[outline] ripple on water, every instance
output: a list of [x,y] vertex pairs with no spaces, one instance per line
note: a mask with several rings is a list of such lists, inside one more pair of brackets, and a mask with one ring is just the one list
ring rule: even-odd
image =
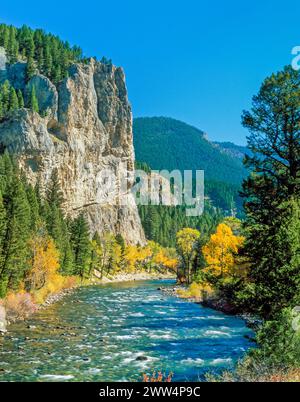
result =
[[[162,293],[156,289],[162,283],[157,281],[130,283],[83,287],[66,297],[63,302],[59,302],[37,313],[34,317],[35,328],[29,330],[26,323],[13,324],[10,329],[12,338],[3,341],[1,348],[1,366],[6,370],[0,373],[0,380],[25,381],[124,381],[141,379],[141,373],[154,371],[174,372],[174,380],[198,380],[204,373],[231,367],[245,352],[253,344],[243,335],[253,335],[241,319],[226,315]],[[22,345],[22,351],[17,350]]]
[[136,312],[138,313],[133,313],[129,314],[129,317],[143,317],[146,315],[140,312]]
[[116,339],[121,340],[137,339],[136,338],[138,337],[135,335],[117,335],[113,337]]
[[223,331],[213,330],[206,330],[203,334],[204,337],[210,337],[212,338],[217,337],[231,337],[231,334],[228,333]]
[[196,359],[190,358],[185,359],[181,360],[181,363],[184,364],[199,366],[201,366],[206,362],[203,359],[199,358],[194,358]]
[[215,366],[220,365],[229,364],[233,362],[231,358],[218,358],[214,359],[210,362],[208,363],[211,365]]
[[72,375],[55,375],[48,374],[44,375],[40,375],[40,378],[44,380],[53,381],[65,381],[73,379],[75,377]]

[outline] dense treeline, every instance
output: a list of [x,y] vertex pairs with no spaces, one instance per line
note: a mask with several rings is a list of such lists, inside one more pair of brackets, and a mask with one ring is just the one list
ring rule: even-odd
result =
[[204,169],[207,180],[214,180],[227,183],[231,183],[239,185],[247,173],[240,160],[233,158],[229,155],[221,151],[219,147],[207,140],[204,132],[183,122],[171,118],[161,117],[135,118],[133,122],[134,144],[137,159],[147,163],[151,168],[160,170],[165,169],[171,170],[176,169],[183,171],[186,169],[195,170]]
[[[206,199],[204,212],[199,216],[193,217],[187,216],[186,211],[187,207],[185,205],[179,206],[157,205],[138,205],[139,213],[144,231],[147,239],[157,242],[165,247],[175,247],[176,243],[176,234],[180,229],[188,227],[197,229],[198,230],[205,235],[208,236],[214,231],[218,223],[220,223],[224,215],[223,211],[212,206],[210,202]],[[135,169],[142,170],[148,174],[152,173],[148,163],[137,161],[135,163]],[[231,193],[225,195],[231,201]],[[224,190],[225,192],[228,186],[224,183]]]
[[205,195],[209,197],[217,208],[221,208],[227,216],[233,211],[237,210],[238,214],[242,217],[242,202],[239,195],[240,185],[247,172],[243,165],[240,157],[236,157],[231,154],[226,152],[217,145],[207,140],[204,132],[196,128],[175,119],[163,117],[154,117],[150,118],[135,118],[133,122],[134,144],[137,159],[147,164],[153,169],[161,170],[166,169],[170,171],[179,169],[182,173],[185,170],[205,170]]
[[165,169],[171,170],[176,169],[182,171],[186,169],[194,170],[199,169],[204,169],[208,180],[215,180],[230,183],[240,184],[247,172],[243,167],[241,161],[233,158],[227,154],[220,151],[219,147],[207,140],[204,132],[183,122],[171,118],[163,117],[147,117],[143,118],[135,118],[133,122],[134,143],[137,159],[147,163],[151,168],[160,170]]
[[[224,182],[220,182],[212,180],[205,180],[204,192],[206,199],[209,199],[212,203],[206,202],[206,210],[210,214],[215,215],[217,210],[220,215],[221,211],[225,215],[230,216],[235,215],[241,218],[244,216],[243,209],[243,202],[242,198],[239,193],[241,190],[241,186]],[[151,173],[151,167],[145,162],[135,161],[135,169],[142,170],[149,174]],[[193,182],[193,186],[195,187],[195,182]]]
[[[38,186],[34,188],[28,184],[11,157],[6,153],[0,157],[0,213],[1,217],[0,242],[0,297],[4,297],[8,290],[18,290],[23,282],[28,290],[34,290],[36,281],[30,273],[35,261],[42,256],[37,256],[38,252],[42,254],[51,246],[53,253],[57,252],[59,267],[59,274],[64,275],[77,275],[76,265],[79,253],[88,253],[89,244],[82,242],[82,238],[88,238],[88,230],[87,225],[82,225],[83,216],[80,216],[71,223],[64,217],[61,207],[62,199],[56,172],[53,173],[49,186],[46,192],[46,198],[42,199]],[[43,276],[43,272],[37,272],[37,276]],[[39,252],[36,248],[38,244],[41,248]],[[75,236],[78,231],[79,235]]]
[[63,210],[64,201],[60,186],[57,170],[54,170],[42,197],[39,185],[32,187],[18,168],[16,161],[7,153],[0,155],[0,299],[11,293],[26,292],[31,295],[39,302],[44,301],[48,294],[55,292],[68,285],[68,278],[72,278],[76,282],[96,278],[101,278],[114,275],[120,272],[135,272],[139,270],[150,271],[154,270],[163,271],[176,268],[177,260],[173,250],[163,248],[155,242],[149,242],[146,246],[136,245],[127,245],[121,235],[105,234],[101,237],[96,232],[91,240],[87,221],[82,213],[74,219],[70,219],[64,215]]
[[243,203],[242,197],[240,196],[241,186],[224,182],[220,182],[212,180],[205,180],[205,195],[211,200],[213,205],[222,210],[224,214],[228,216],[235,215],[241,218],[244,216]]
[[[68,76],[69,67],[74,63],[79,62],[85,63],[90,59],[83,57],[81,48],[77,46],[71,46],[67,41],[63,41],[57,36],[47,33],[41,29],[32,29],[25,25],[18,29],[12,25],[0,24],[0,46],[5,49],[8,63],[11,64],[21,61],[26,62],[26,81],[28,82],[36,73],[40,73],[46,76],[55,84]],[[33,110],[39,113],[39,107],[35,92],[34,86],[30,86],[30,93],[26,93],[26,88],[14,88],[13,83],[6,81],[0,86],[0,120],[4,118],[9,111],[25,107]],[[111,65],[111,60],[102,57],[101,62],[107,64]]]
[[55,83],[67,76],[69,66],[73,63],[83,60],[82,51],[78,46],[71,47],[67,41],[63,41],[58,37],[52,34],[45,33],[42,29],[33,30],[24,24],[21,28],[17,28],[11,25],[0,24],[0,46],[4,47],[7,53],[9,63],[14,63],[21,59],[27,62],[27,78],[30,79],[35,72],[38,71],[46,76]]
[[195,228],[205,235],[210,235],[214,230],[223,217],[222,213],[207,204],[205,208],[205,212],[201,215],[197,217],[190,217],[186,215],[186,206],[172,206],[156,205],[140,206],[138,207],[141,220],[147,239],[153,240],[166,247],[175,247],[176,241],[176,233],[181,229],[187,227]]
[[[84,61],[81,50],[78,46],[71,47],[68,42],[63,42],[56,36],[46,33],[40,29],[34,30],[24,25],[20,29],[10,25],[0,24],[0,46],[4,47],[9,63],[12,64],[20,60],[26,62],[26,80],[29,81],[32,76],[38,72],[43,74],[49,78],[53,83],[57,83],[68,75],[68,68],[73,62]],[[7,80],[0,86],[0,120],[7,116],[7,112],[25,107],[33,110],[39,113],[39,107],[34,86],[31,86],[30,93],[25,93],[26,89],[14,88],[13,84]]]
[[[32,29],[24,24],[20,29],[11,25],[1,24],[0,26],[0,46],[4,47],[8,58],[8,62],[12,64],[20,60],[27,62],[26,73],[28,81],[37,71],[46,76],[55,84],[64,78],[68,76],[68,69],[73,63],[80,62],[86,63],[89,59],[84,57],[81,48],[75,45],[71,46],[68,41],[62,41],[58,36],[48,33],[41,29]],[[103,56],[100,62],[110,65],[112,61]]]

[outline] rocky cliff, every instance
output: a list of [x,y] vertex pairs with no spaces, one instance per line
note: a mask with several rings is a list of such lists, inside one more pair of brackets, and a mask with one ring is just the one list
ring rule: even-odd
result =
[[[75,64],[70,69],[69,76],[56,86],[51,83],[48,78],[39,74],[35,75],[26,84],[24,71],[25,63],[19,62],[13,65],[7,65],[0,73],[0,81],[7,79],[17,88],[23,89],[24,93],[30,93],[30,88],[34,85],[39,105],[40,114],[24,108],[13,112],[0,124],[0,142],[3,147],[18,155],[19,164],[32,184],[39,183],[44,192],[54,169],[57,171],[65,201],[64,208],[67,215],[73,217],[84,211],[89,223],[92,234],[97,230],[100,234],[106,232],[121,233],[128,242],[143,244],[145,240],[138,213],[130,188],[133,183],[134,153],[132,137],[132,115],[128,100],[123,69],[91,60],[86,64]],[[126,176],[127,190],[119,196],[115,187],[109,188],[103,181],[102,173],[104,169],[112,171],[117,178]]]

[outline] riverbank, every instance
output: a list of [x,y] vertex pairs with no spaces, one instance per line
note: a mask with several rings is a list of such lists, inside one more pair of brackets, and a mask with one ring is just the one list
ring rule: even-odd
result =
[[97,285],[112,283],[126,282],[135,281],[169,279],[175,279],[174,275],[169,273],[163,274],[143,272],[137,272],[135,273],[121,273],[100,279],[99,278],[83,282],[79,282],[76,284],[49,295],[43,303],[36,303],[33,298],[29,293],[23,292],[12,294],[6,299],[0,301],[0,334],[6,332],[10,324],[19,321],[25,320],[32,316],[36,312],[49,306],[59,301],[68,295],[72,293],[78,288],[82,286]]
[[[270,362],[260,358],[257,358],[252,355],[246,355],[246,357],[239,362],[235,370],[226,370],[222,373],[217,375],[212,375],[208,374],[206,380],[216,382],[299,382],[300,378],[300,369],[292,367],[274,367]],[[248,313],[242,313],[236,309],[224,300],[216,298],[216,295],[212,294],[203,298],[200,294],[192,296],[188,288],[182,285],[176,285],[173,287],[160,287],[159,290],[168,295],[177,297],[202,306],[206,308],[210,308],[217,311],[243,319],[247,327],[254,331],[254,335],[260,329],[263,323],[262,320]],[[247,338],[255,343],[255,336]]]
[[210,308],[228,315],[238,316],[244,320],[247,326],[255,331],[261,326],[262,322],[256,317],[252,315],[247,313],[243,313],[235,308],[235,307],[229,304],[226,300],[218,298],[213,294],[208,295],[207,292],[203,298],[203,294],[194,295],[183,285],[176,285],[172,287],[161,287],[158,289],[169,295],[177,297],[183,299],[193,303],[200,304],[204,307]]
[[237,309],[224,300],[219,298],[212,294],[210,295],[204,292],[192,292],[186,287],[182,285],[177,285],[171,288],[166,287],[162,287],[159,289],[166,293],[180,298],[185,299],[191,302],[197,303],[209,308],[219,311],[229,315],[238,315]]
[[172,279],[176,280],[176,276],[174,274],[170,274],[166,273],[167,274],[156,273],[142,272],[139,272],[135,273],[120,273],[111,277],[105,277],[94,282],[94,284],[104,284],[109,283],[126,282],[130,281],[151,280]]

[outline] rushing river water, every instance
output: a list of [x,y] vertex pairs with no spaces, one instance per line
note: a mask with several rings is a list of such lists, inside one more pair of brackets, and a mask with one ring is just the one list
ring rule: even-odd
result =
[[[252,344],[244,335],[253,335],[241,319],[223,314],[190,302],[167,295],[156,289],[163,281],[147,281],[112,284],[79,288],[72,294],[36,314],[25,323],[21,322],[11,325],[8,334],[0,338],[0,380],[21,381],[49,381],[58,380],[81,381],[96,381],[139,380],[143,372],[150,373],[154,370],[174,373],[174,380],[194,380],[203,379],[204,373],[213,372],[232,367]],[[164,285],[173,283],[164,281]]]

